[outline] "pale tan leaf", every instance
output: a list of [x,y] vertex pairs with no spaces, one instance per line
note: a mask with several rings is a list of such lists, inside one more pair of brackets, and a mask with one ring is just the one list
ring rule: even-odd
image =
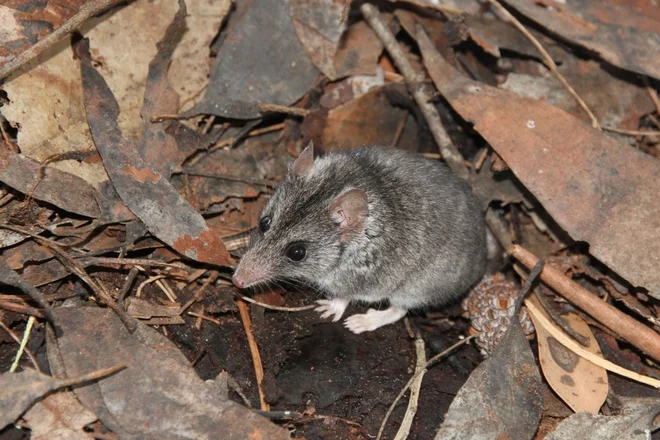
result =
[[[597,415],[608,394],[608,379],[606,370],[584,359],[563,346],[545,329],[541,322],[530,313],[537,332],[540,362],[544,376],[551,387],[574,412],[586,412]],[[562,316],[572,329],[589,340],[589,346],[584,348],[602,358],[602,354],[599,345],[585,321],[578,314],[570,313]],[[533,297],[529,299],[536,305],[541,313],[547,314],[536,298]]]
[[92,412],[83,407],[71,392],[59,392],[50,395],[38,402],[24,414],[24,418],[31,430],[31,440],[57,439],[66,440],[86,440],[95,438],[91,432],[84,432],[83,428],[98,419]]

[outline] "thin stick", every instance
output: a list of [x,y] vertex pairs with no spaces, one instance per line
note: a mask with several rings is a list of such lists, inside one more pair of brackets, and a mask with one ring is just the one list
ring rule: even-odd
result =
[[[602,300],[592,293],[577,284],[562,274],[559,270],[546,265],[541,273],[541,280],[562,296],[581,309],[625,340],[656,360],[660,362],[660,335],[648,327]],[[538,260],[536,256],[518,245],[513,245],[510,249],[511,254],[528,269],[534,266]]]
[[636,130],[630,130],[604,126],[603,130],[621,134],[631,136],[639,136],[656,137],[660,137],[660,131]]
[[650,97],[654,103],[656,108],[656,112],[660,115],[660,99],[657,92],[654,88],[652,88],[648,79],[649,78],[645,76],[641,76],[647,91]]
[[[386,425],[388,419],[397,403],[411,386],[418,374],[423,374],[415,372],[415,373],[410,379],[397,396],[390,406],[381,424],[376,440],[379,440]],[[424,372],[437,360],[446,355],[458,347],[468,342],[478,336],[477,333],[459,341],[440,353],[434,356],[425,363]]]
[[467,179],[469,174],[461,155],[453,144],[442,124],[440,117],[434,105],[431,101],[432,93],[429,86],[425,83],[426,75],[415,71],[390,29],[380,18],[378,9],[373,5],[366,3],[360,7],[361,12],[392,58],[396,66],[405,79],[405,82],[426,120],[430,130],[447,165],[460,177]]
[[74,377],[75,378],[58,379],[57,384],[58,388],[67,387],[88,382],[108,376],[126,368],[126,364],[120,364],[107,368],[99,370],[80,376]]
[[[22,344],[21,338],[20,338],[7,326],[0,320],[0,326],[14,341],[20,345]],[[30,359],[34,367],[37,372],[42,373],[40,368],[35,357],[32,353],[30,349],[26,347],[23,348],[25,352]],[[30,319],[34,319],[32,316]]]
[[601,129],[600,125],[596,117],[584,101],[565,78],[559,71],[557,66],[550,55],[536,38],[506,9],[496,0],[488,0],[489,3],[496,7],[498,11],[532,43],[542,56],[546,65],[562,84],[585,112],[591,120],[593,128],[597,129]]
[[590,362],[607,370],[632,380],[652,386],[656,388],[660,388],[660,380],[651,378],[626,369],[606,360],[582,347],[568,336],[547,318],[541,312],[531,300],[525,300],[525,304],[530,313],[558,342],[571,351]]
[[265,400],[265,396],[262,385],[264,375],[262,362],[258,347],[251,329],[252,326],[247,304],[241,300],[237,300],[236,302],[238,306],[241,318],[248,342],[253,362],[260,400],[260,406],[262,411],[270,411],[270,405]]
[[411,383],[410,390],[410,396],[407,410],[397,433],[394,438],[394,440],[405,440],[408,436],[415,415],[417,410],[419,396],[423,377],[426,371],[426,362],[425,345],[423,339],[417,338],[415,341],[416,354],[417,358],[415,370],[415,380]]
[[134,282],[139,272],[137,268],[133,267],[135,268],[131,268],[118,297],[117,302],[118,306],[124,309],[124,301]]
[[28,340],[30,336],[33,325],[34,325],[35,319],[33,316],[29,316],[26,328],[24,332],[23,337],[20,343],[18,351],[16,355],[13,363],[10,368],[9,372],[11,373],[15,372],[16,369],[24,351]]
[[194,317],[214,323],[220,325],[223,323],[220,321],[215,319],[199,313],[193,312],[188,312],[187,314]]
[[135,266],[140,265],[154,267],[160,267],[182,269],[186,270],[190,268],[182,264],[174,263],[166,263],[152,260],[127,258],[97,257],[93,257],[81,256],[76,259],[84,266],[107,264],[120,265],[130,265]]
[[292,107],[280,105],[272,104],[268,104],[262,103],[257,105],[261,113],[280,113],[287,114],[295,116],[304,117],[311,113],[311,110],[297,107]]
[[241,300],[263,307],[267,309],[280,311],[291,312],[297,312],[309,310],[319,307],[316,305],[310,305],[298,307],[286,307],[274,306],[257,301],[233,291],[235,296],[239,297]]
[[91,17],[99,14],[111,6],[120,3],[121,0],[91,0],[81,6],[79,12],[72,17],[56,30],[41,40],[6,63],[0,70],[0,79],[4,78],[22,66],[38,56],[50,47],[81,26],[87,20]]
[[193,296],[190,300],[180,307],[178,314],[180,315],[186,310],[193,304],[201,299],[202,295],[209,285],[215,282],[218,277],[218,273],[214,271],[209,276],[202,285]]

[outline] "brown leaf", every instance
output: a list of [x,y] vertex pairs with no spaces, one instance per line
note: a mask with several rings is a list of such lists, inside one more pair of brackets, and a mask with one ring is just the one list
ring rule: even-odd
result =
[[[539,359],[544,376],[551,387],[575,412],[588,412],[594,415],[598,413],[606,398],[609,390],[607,373],[605,369],[590,362],[580,357],[563,346],[535,319],[535,315],[529,311],[537,333],[539,352]],[[570,327],[589,341],[589,345],[585,348],[591,352],[603,357],[597,341],[585,321],[577,314],[571,313],[561,316]],[[536,298],[532,296],[529,301],[535,302],[541,312],[546,313]]]
[[95,438],[91,432],[85,432],[83,428],[96,420],[96,416],[80,404],[73,394],[69,392],[59,392],[48,396],[31,407],[23,416],[30,430],[30,439],[35,440],[46,440],[56,438],[60,440],[90,440]]
[[307,55],[314,63],[316,67],[332,80],[336,79],[336,72],[334,64],[334,59],[343,34],[346,28],[346,20],[342,21],[342,15],[344,11],[344,3],[330,0],[290,0],[289,5],[293,26],[300,42],[304,48]]
[[119,109],[117,102],[104,79],[94,68],[89,55],[87,40],[81,40],[76,46],[76,52],[81,61],[81,68],[88,121],[97,147],[117,192],[129,208],[140,218],[151,233],[187,257],[200,261],[223,266],[229,266],[235,264],[220,238],[209,230],[202,216],[184,200],[166,179],[146,163],[138,153],[134,144],[124,137],[117,124]]
[[153,438],[168,439],[192,438],[205,439],[218,438],[218,433],[222,433],[222,438],[240,438],[289,439],[286,432],[250,410],[217,395],[213,386],[200,379],[183,354],[165,336],[139,322],[135,334],[130,334],[111,310],[98,308],[61,308],[56,310],[56,319],[63,324],[63,336],[59,338],[57,346],[49,345],[48,350],[51,358],[51,350],[59,350],[67,375],[75,375],[82,370],[102,368],[116,362],[126,363],[127,368],[121,372],[89,386],[75,389],[75,394],[84,405],[95,413],[103,423],[123,439]]
[[18,373],[4,373],[0,375],[0,429],[15,421],[25,410],[31,406],[34,401],[50,391],[58,388],[58,381],[51,377],[44,375],[32,370],[26,370]]
[[138,150],[145,162],[169,180],[172,168],[178,161],[179,155],[176,140],[165,132],[172,125],[172,121],[150,122],[153,116],[165,114],[176,114],[179,109],[179,96],[170,85],[168,79],[168,70],[174,50],[186,29],[185,19],[187,12],[186,6],[183,0],[179,0],[179,9],[166,31],[163,37],[157,44],[158,52],[149,65],[149,69],[141,114],[144,126],[144,132]]
[[4,149],[0,149],[0,181],[25,194],[31,193],[36,183],[39,182],[33,194],[34,198],[50,203],[64,210],[88,217],[97,218],[101,213],[97,200],[98,192],[81,178],[48,166],[42,171],[43,178],[39,180],[41,164],[23,155],[10,152]]
[[418,41],[428,70],[437,87],[457,112],[465,119],[474,123],[476,129],[507,163],[521,182],[532,192],[558,224],[568,232],[573,239],[590,242],[590,253],[633,284],[647,287],[655,297],[660,297],[660,273],[656,270],[660,265],[660,206],[657,202],[660,191],[660,163],[643,153],[618,142],[611,137],[553,106],[469,80],[458,73],[441,58],[425,35],[418,35]]
[[3,2],[0,6],[0,21],[4,30],[0,34],[0,67],[20,53],[26,50],[58,28],[79,11],[85,0],[56,0],[50,1],[46,4],[36,4],[30,0],[14,0],[16,1]]
[[318,71],[309,58],[297,38],[291,20],[288,4],[279,0],[262,0],[255,3],[223,38],[223,43],[215,60],[208,89],[203,102],[184,114],[188,115],[207,114],[242,119],[251,119],[261,117],[257,104],[262,103],[285,105],[291,105],[306,93],[314,83],[318,75]]
[[443,424],[436,436],[435,440],[454,439],[531,439],[536,431],[541,417],[542,401],[541,379],[533,354],[517,320],[514,320],[503,339],[490,357],[479,365],[471,374],[468,380],[457,394],[448,411]]
[[657,55],[660,51],[660,10],[650,2],[631,2],[623,0],[612,0],[605,2],[596,2],[585,0],[576,0],[562,4],[553,2],[551,7],[542,3],[525,0],[507,0],[506,2],[532,20],[561,37],[597,53],[605,60],[619,67],[660,79],[660,59]]
[[[354,148],[372,144],[385,145],[391,145],[396,138],[398,127],[408,115],[407,110],[391,105],[386,94],[385,87],[378,87],[363,95],[329,111],[323,132],[322,143],[325,150],[333,150]],[[402,148],[416,149],[415,135],[406,145],[401,145]]]

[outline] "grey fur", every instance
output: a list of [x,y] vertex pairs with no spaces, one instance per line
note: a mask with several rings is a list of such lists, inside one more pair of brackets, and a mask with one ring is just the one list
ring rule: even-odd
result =
[[[369,147],[348,151],[333,152],[314,160],[313,169],[303,176],[288,175],[279,185],[261,215],[272,217],[270,229],[265,233],[257,232],[241,263],[245,270],[257,270],[263,273],[263,281],[285,278],[302,280],[318,287],[330,297],[373,302],[387,299],[392,306],[407,309],[444,304],[458,299],[483,276],[486,265],[486,229],[479,205],[468,184],[452,173],[446,166],[413,153],[385,147]],[[340,242],[339,228],[332,222],[328,210],[333,201],[344,192],[357,188],[366,192],[368,203],[367,224],[363,234],[345,243]],[[299,264],[285,257],[287,246],[294,242],[305,242],[308,256]]]

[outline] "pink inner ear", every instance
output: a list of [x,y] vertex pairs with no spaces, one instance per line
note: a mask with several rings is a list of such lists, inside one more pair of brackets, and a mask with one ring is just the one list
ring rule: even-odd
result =
[[294,162],[292,168],[292,173],[297,176],[301,176],[307,173],[311,170],[313,166],[314,156],[314,148],[313,143],[311,140],[306,148],[305,148]]
[[365,225],[368,209],[367,195],[364,191],[357,189],[353,189],[341,194],[333,203],[330,208],[330,214],[333,221],[336,224],[342,229],[342,238],[346,239],[353,233],[363,230]]

